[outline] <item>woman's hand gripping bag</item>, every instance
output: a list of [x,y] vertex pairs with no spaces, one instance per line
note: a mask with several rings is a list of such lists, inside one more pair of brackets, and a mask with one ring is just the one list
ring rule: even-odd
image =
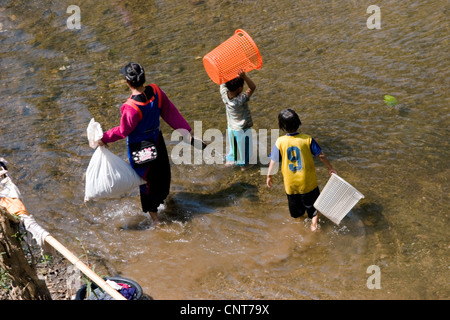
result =
[[98,141],[102,138],[103,134],[100,124],[91,119],[87,129],[87,133],[89,144],[92,148],[96,149],[91,159],[86,172],[85,196],[84,201],[88,201],[95,198],[114,198],[130,191],[138,186],[146,183],[134,170],[131,166],[122,159],[113,153],[104,146],[98,146]]

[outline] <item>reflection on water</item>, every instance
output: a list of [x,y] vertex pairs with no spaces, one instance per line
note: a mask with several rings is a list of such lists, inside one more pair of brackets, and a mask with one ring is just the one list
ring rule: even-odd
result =
[[[115,271],[140,283],[146,293],[157,299],[444,299],[449,297],[448,276],[448,76],[446,6],[445,1],[381,1],[382,22],[380,31],[366,28],[367,3],[360,1],[218,1],[113,1],[109,2],[79,1],[81,12],[81,30],[68,30],[66,26],[68,1],[1,1],[0,8],[0,90],[3,102],[0,108],[0,155],[8,159],[15,179],[24,196],[24,201],[39,222],[76,253],[81,250],[75,239],[80,237],[93,255],[107,261]],[[138,61],[146,67],[147,78],[161,86],[190,122],[202,121],[203,131],[214,127],[225,133],[226,119],[217,86],[206,76],[201,58],[240,28],[246,30],[259,46],[264,62],[263,69],[248,73],[258,86],[250,104],[256,130],[277,128],[277,113],[284,107],[295,107],[303,122],[302,130],[312,135],[323,148],[342,177],[366,195],[338,227],[321,217],[319,233],[311,234],[308,219],[292,220],[289,216],[280,174],[276,179],[276,186],[269,192],[258,167],[244,172],[217,165],[172,165],[172,193],[164,206],[160,208],[163,224],[154,229],[148,216],[141,212],[137,191],[118,199],[84,202],[84,174],[92,154],[86,139],[86,127],[93,116],[106,129],[119,124],[121,104],[130,94],[119,74],[120,67],[130,61]],[[368,290],[366,269],[372,265],[379,265],[382,277],[381,289]],[[126,159],[125,141],[111,145],[111,150]],[[327,180],[326,168],[317,162],[319,184],[322,188]],[[385,106],[383,99],[386,94],[394,95],[400,103],[393,107]],[[163,124],[166,142],[170,140],[171,129]]]

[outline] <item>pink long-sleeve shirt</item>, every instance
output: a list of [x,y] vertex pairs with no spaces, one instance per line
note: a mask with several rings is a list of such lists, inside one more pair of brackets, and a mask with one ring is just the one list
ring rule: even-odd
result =
[[[138,111],[129,105],[124,103],[121,108],[121,115],[120,126],[115,127],[105,132],[101,140],[105,144],[114,142],[127,137],[136,127],[141,120]],[[190,126],[173,103],[169,99],[162,89],[160,91],[160,99],[162,100],[161,107],[160,117],[175,130],[184,129],[190,132],[191,128]]]

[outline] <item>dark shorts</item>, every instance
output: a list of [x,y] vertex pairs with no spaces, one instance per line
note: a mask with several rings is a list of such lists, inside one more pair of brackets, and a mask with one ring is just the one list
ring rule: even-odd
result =
[[287,195],[290,214],[293,218],[297,218],[303,215],[306,211],[310,219],[317,215],[317,210],[313,205],[320,193],[319,189],[318,187],[308,193],[304,194],[297,194]]

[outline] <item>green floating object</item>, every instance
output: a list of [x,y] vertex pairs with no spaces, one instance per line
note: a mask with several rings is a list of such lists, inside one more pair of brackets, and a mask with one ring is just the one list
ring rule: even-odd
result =
[[396,98],[390,95],[385,95],[384,98],[385,103],[389,106],[394,106],[398,103]]

